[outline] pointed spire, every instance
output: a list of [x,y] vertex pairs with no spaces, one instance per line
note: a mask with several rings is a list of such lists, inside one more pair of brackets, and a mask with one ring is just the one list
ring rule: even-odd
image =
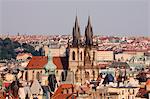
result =
[[93,29],[92,28],[90,16],[88,16],[88,21],[87,25],[85,29],[85,35],[86,39],[85,44],[89,46],[91,46],[93,43]]
[[73,36],[73,41],[72,45],[75,47],[77,47],[80,43],[80,29],[78,21],[78,17],[76,15],[75,22],[73,29],[73,34],[72,32]]
[[78,21],[78,17],[76,15],[75,22],[75,27],[78,27],[79,26]]
[[88,26],[92,27],[91,26],[91,19],[89,15],[88,17]]

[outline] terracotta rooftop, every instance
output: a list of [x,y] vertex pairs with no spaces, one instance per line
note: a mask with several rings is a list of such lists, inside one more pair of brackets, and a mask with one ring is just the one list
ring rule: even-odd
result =
[[33,56],[28,65],[27,66],[28,69],[40,69],[44,68],[45,64],[46,66],[48,59],[47,61],[47,56]]
[[62,94],[63,89],[73,88],[74,87],[73,84],[61,84],[53,95],[52,98],[53,99],[73,99],[70,97],[74,96],[72,92],[72,94]]
[[74,87],[73,84],[61,84],[60,87],[63,88],[70,88]]
[[[52,99],[76,99],[76,96],[72,94],[58,94],[58,95],[52,98]],[[75,98],[73,98],[73,97],[74,97]]]
[[[28,65],[27,66],[28,69],[43,69],[46,64],[47,64],[48,60],[47,56],[33,56]],[[68,62],[66,57],[53,57],[53,63],[56,65],[57,69],[68,69]]]
[[57,67],[57,69],[68,69],[68,61],[66,57],[53,57],[53,62]]

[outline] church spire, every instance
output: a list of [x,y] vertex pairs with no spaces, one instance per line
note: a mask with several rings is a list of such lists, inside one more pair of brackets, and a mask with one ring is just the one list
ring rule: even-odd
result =
[[76,15],[75,22],[75,27],[79,28],[77,27],[79,27],[78,21],[78,17]]
[[88,21],[87,25],[85,29],[85,35],[86,39],[85,37],[85,43],[87,46],[91,46],[93,43],[93,29],[92,28],[90,16],[88,16]]
[[91,19],[89,15],[88,18],[88,25],[86,26],[92,27],[91,24]]
[[80,29],[78,21],[78,17],[76,15],[75,22],[73,29],[73,40],[72,44],[75,48],[76,47],[80,45]]

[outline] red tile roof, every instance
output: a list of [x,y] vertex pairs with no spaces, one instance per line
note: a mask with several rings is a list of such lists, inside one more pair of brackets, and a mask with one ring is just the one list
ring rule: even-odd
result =
[[[28,69],[43,69],[46,64],[47,64],[48,60],[47,56],[33,56],[28,65],[27,66]],[[66,57],[53,57],[53,63],[56,65],[57,69],[68,69],[68,61]]]
[[73,99],[71,97],[73,96],[73,92],[72,94],[62,94],[63,89],[74,88],[73,84],[61,84],[53,95],[52,98],[53,99]]
[[107,67],[111,64],[98,64],[98,68],[101,68],[102,69]]
[[53,57],[53,62],[57,67],[57,69],[68,69],[68,61],[66,57]]
[[74,87],[73,84],[61,84],[60,87],[63,88],[70,88]]
[[[72,94],[58,94],[58,95],[52,98],[53,99],[76,99],[76,98],[77,97]],[[73,96],[74,98],[72,98]]]
[[47,56],[33,56],[28,65],[27,66],[28,69],[43,69],[45,65],[46,65],[48,60],[47,61]]

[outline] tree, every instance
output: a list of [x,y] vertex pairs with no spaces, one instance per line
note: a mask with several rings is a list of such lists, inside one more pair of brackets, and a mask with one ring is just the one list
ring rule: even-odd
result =
[[26,52],[30,53],[34,53],[35,49],[34,51],[34,47],[26,43],[23,43],[22,46],[25,51]]
[[14,48],[16,48],[21,47],[21,45],[18,41],[14,41],[13,44]]
[[12,43],[12,40],[11,42],[10,38],[5,38],[3,41],[4,46],[9,45],[13,44]]

